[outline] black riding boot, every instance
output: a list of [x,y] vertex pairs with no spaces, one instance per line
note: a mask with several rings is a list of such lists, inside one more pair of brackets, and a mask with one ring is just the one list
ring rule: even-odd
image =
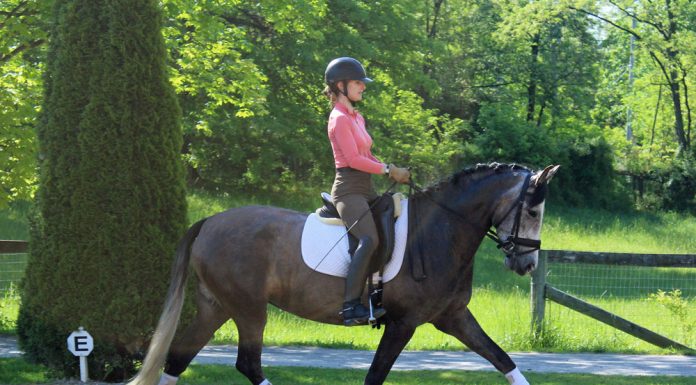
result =
[[[343,317],[345,326],[353,326],[362,325],[368,323],[370,316],[370,310],[362,304],[360,300],[363,292],[367,277],[371,257],[374,251],[370,238],[363,238],[360,241],[353,255],[346,279],[345,296],[345,300],[341,314]],[[382,308],[373,308],[373,314],[374,318],[379,318],[387,312]]]

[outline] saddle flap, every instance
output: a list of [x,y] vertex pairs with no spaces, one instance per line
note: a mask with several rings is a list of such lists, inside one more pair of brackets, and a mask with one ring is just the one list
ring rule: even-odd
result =
[[[371,271],[378,271],[387,263],[393,254],[394,246],[395,232],[394,227],[397,219],[401,214],[401,201],[406,198],[400,193],[391,194],[385,193],[382,197],[378,197],[376,201],[370,202],[373,219],[377,228],[380,241],[379,246],[372,258]],[[327,224],[345,226],[339,215],[330,195],[326,192],[321,192],[321,198],[324,205],[315,211],[320,221]],[[352,234],[348,234],[349,244],[349,252],[351,256],[357,247],[358,242]]]
[[[348,251],[349,247],[349,242],[345,234],[346,230],[344,226],[334,226],[323,223],[315,213],[311,213],[307,218],[302,234],[301,242],[302,258],[308,267],[320,273],[341,277],[346,276],[351,257]],[[384,282],[388,282],[396,277],[401,270],[406,249],[408,224],[408,199],[401,202],[403,212],[396,222],[395,246],[392,257],[384,268],[383,272]],[[378,259],[375,254],[374,260]]]
[[[380,241],[379,246],[373,257],[373,262],[371,271],[375,271],[379,270],[388,262],[392,255],[394,248],[395,230],[394,226],[396,221],[395,212],[395,200],[392,195],[386,194],[376,204],[372,210],[373,218],[378,231]],[[399,200],[399,209],[401,204]]]

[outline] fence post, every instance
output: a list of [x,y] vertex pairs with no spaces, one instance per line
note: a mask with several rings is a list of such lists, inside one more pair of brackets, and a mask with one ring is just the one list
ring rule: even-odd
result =
[[531,325],[533,336],[540,336],[543,330],[543,323],[545,311],[545,293],[547,269],[547,260],[548,250],[540,250],[539,254],[537,267],[531,275],[531,298],[532,320]]

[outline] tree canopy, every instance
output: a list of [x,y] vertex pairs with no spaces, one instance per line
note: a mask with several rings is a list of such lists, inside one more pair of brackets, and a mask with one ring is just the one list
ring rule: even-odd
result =
[[[446,0],[356,1],[319,0],[162,0],[163,30],[168,52],[168,68],[183,114],[184,145],[181,152],[188,165],[188,184],[216,191],[270,191],[329,188],[333,171],[326,131],[328,103],[321,95],[324,67],[335,56],[354,56],[363,62],[376,82],[370,85],[361,108],[375,141],[375,154],[384,160],[413,167],[420,183],[428,183],[463,165],[496,160],[524,163],[537,168],[554,162],[563,165],[554,197],[567,203],[621,208],[634,204],[655,208],[696,210],[696,203],[689,187],[696,176],[691,138],[696,32],[696,7],[691,0],[636,1],[632,0]],[[34,139],[30,129],[36,117],[43,61],[47,2],[13,0],[2,3],[0,41],[8,43],[0,57],[13,56],[0,64],[5,70],[0,118],[3,131],[0,178],[5,193],[0,202],[28,196],[34,183]]]

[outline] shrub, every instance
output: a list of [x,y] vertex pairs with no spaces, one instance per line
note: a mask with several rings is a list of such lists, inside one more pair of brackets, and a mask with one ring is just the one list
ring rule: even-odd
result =
[[179,153],[181,146],[180,112],[167,75],[164,44],[160,32],[160,15],[157,1],[127,1],[63,0],[55,2],[46,71],[46,89],[38,135],[41,157],[37,209],[31,220],[31,250],[22,291],[22,302],[17,323],[20,343],[30,361],[43,363],[70,376],[77,371],[75,358],[66,350],[66,337],[81,325],[95,338],[95,349],[89,360],[91,377],[112,380],[124,379],[132,375],[137,357],[144,348],[157,320],[166,288],[171,256],[187,219],[183,170]]
[[663,186],[662,201],[665,209],[691,213],[696,215],[696,162],[692,156],[684,155],[679,157],[674,161],[673,166],[667,172],[665,176],[666,181]]

